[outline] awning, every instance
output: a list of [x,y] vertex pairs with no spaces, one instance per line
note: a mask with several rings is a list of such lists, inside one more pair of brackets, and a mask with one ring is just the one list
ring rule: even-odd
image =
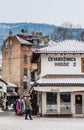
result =
[[[0,89],[0,92],[4,92],[3,89]],[[5,92],[6,92],[6,91],[5,90]]]
[[18,93],[14,92],[9,92],[8,91],[7,96],[19,96]]
[[7,87],[17,88],[17,85],[14,84],[9,82],[5,82],[7,83]]
[[38,81],[37,79],[37,83],[40,85],[45,84],[45,85],[50,84],[78,84],[76,85],[81,84],[79,85],[83,84],[84,84],[84,78],[79,77],[81,78],[69,78],[65,77],[67,78],[40,78]]
[[45,92],[73,92],[84,91],[84,87],[34,87],[35,92],[36,91]]

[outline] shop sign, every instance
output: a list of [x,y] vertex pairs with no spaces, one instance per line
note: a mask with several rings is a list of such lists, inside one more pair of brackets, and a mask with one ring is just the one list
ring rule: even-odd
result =
[[59,89],[57,88],[53,88],[49,91],[54,92],[59,92]]
[[54,62],[54,65],[57,66],[69,66],[70,64],[71,61],[72,63],[75,68],[76,64],[76,58],[74,57],[66,57],[68,56],[64,57],[66,56],[62,57],[50,57],[52,56],[48,57],[48,61],[50,62]]

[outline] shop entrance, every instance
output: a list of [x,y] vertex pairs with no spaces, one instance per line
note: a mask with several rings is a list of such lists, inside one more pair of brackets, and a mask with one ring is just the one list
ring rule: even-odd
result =
[[75,94],[75,114],[82,114],[82,95],[81,94],[77,94],[76,96]]

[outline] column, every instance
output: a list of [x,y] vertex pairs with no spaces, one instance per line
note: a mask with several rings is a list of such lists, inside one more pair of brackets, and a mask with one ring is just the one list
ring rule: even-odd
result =
[[42,115],[44,115],[46,111],[46,92],[42,92]]
[[74,116],[75,112],[75,95],[72,91],[71,93],[71,112]]
[[59,115],[60,111],[60,93],[58,91],[57,96],[57,112]]

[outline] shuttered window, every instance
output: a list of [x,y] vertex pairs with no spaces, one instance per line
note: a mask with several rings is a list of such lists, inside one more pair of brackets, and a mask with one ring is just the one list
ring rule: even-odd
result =
[[84,58],[81,58],[81,72],[83,72],[84,74]]

